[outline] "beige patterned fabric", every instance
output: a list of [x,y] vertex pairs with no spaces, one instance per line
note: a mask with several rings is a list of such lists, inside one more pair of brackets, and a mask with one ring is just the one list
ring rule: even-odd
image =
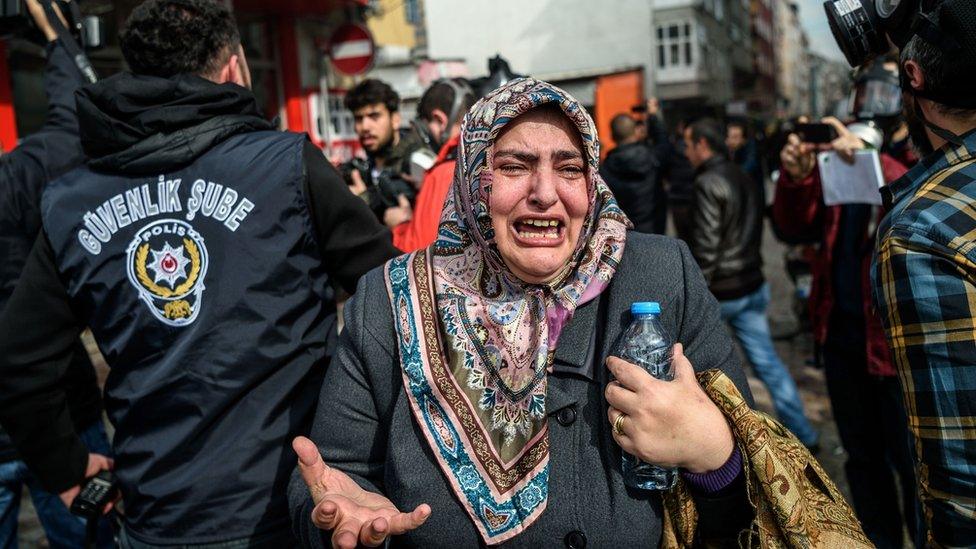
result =
[[[774,419],[749,407],[731,380],[717,369],[698,374],[699,381],[706,392],[728,418],[741,451],[746,472],[749,498],[755,510],[755,518],[750,528],[739,536],[740,547],[783,548],[866,548],[873,546],[865,536],[853,511],[817,461],[796,437]],[[679,479],[678,486],[664,494],[663,534],[661,547],[669,549],[693,547],[698,515],[693,500],[683,481]]]

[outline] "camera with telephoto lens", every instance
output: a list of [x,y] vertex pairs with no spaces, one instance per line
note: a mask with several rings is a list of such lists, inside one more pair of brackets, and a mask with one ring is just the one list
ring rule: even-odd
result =
[[852,67],[861,66],[875,57],[889,51],[892,45],[902,49],[914,35],[918,35],[935,44],[944,40],[939,28],[939,14],[944,5],[956,2],[969,2],[973,0],[827,0],[824,5],[831,30],[840,48]]
[[365,184],[369,185],[371,178],[369,165],[367,161],[363,159],[354,157],[350,160],[340,165],[339,170],[347,185],[353,185],[352,175],[353,171],[357,171]]
[[[102,19],[96,16],[82,16],[78,6],[79,0],[68,1],[62,0],[41,0],[39,2],[56,4],[67,22],[67,29],[82,48],[86,50],[97,50],[105,45],[105,30]],[[24,0],[0,0],[0,37],[20,37],[39,42],[43,42],[43,38],[36,26]]]
[[369,202],[381,220],[383,212],[388,208],[399,206],[398,196],[403,195],[412,203],[416,196],[416,188],[392,169],[382,169],[374,179],[368,162],[360,158],[354,158],[340,166],[340,172],[347,184],[352,185],[352,171],[358,172],[364,183],[370,196]]
[[416,191],[413,185],[404,179],[398,174],[390,170],[385,169],[379,173],[376,183],[377,195],[384,208],[389,208],[399,206],[398,196],[403,195],[412,204],[416,196]]

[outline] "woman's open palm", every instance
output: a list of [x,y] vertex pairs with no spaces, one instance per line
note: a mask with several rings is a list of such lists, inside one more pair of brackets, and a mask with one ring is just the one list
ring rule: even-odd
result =
[[421,526],[431,514],[431,508],[425,503],[408,513],[400,512],[388,498],[365,490],[346,474],[325,464],[315,444],[306,437],[297,437],[292,444],[299,460],[299,469],[310,491],[315,507],[312,513],[312,521],[320,529],[333,531],[332,546],[339,549],[353,549],[360,543],[369,547],[379,546],[391,535],[400,535]]

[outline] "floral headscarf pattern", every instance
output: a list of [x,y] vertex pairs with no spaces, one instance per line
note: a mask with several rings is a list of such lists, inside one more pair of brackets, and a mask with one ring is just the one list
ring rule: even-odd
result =
[[[598,296],[609,283],[622,256],[629,222],[599,174],[599,144],[596,129],[585,109],[565,92],[547,83],[528,78],[514,80],[480,100],[464,119],[454,182],[441,218],[438,239],[430,248],[391,260],[386,267],[386,277],[399,339],[399,355],[405,387],[414,414],[440,466],[486,543],[497,544],[516,536],[536,520],[545,508],[548,494],[548,433],[545,405],[547,376],[561,331],[578,306]],[[566,269],[550,284],[531,286],[509,272],[495,245],[489,207],[492,147],[504,127],[518,116],[549,103],[557,105],[579,131],[587,160],[589,209],[577,246]]]

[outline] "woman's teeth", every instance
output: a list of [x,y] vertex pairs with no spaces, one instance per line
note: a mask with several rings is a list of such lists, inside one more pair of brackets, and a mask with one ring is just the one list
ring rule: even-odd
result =
[[559,238],[559,230],[560,222],[557,220],[525,220],[520,222],[517,230],[520,237],[527,239],[543,238],[548,239],[555,239]]

